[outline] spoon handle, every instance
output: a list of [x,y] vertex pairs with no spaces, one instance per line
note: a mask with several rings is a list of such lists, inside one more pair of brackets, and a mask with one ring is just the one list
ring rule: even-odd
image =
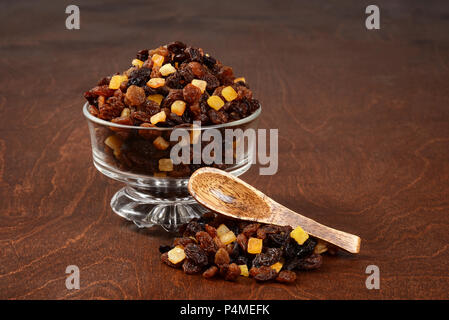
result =
[[337,246],[351,253],[358,253],[360,250],[360,244],[361,240],[358,236],[326,226],[293,211],[273,201],[272,204],[272,214],[273,212],[271,223],[276,224],[289,225],[293,227],[293,228],[299,226],[310,235],[328,242]]

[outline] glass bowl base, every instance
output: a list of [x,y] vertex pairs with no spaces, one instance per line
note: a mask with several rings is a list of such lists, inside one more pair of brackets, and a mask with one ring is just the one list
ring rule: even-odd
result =
[[177,196],[167,198],[163,197],[158,197],[145,190],[141,190],[127,185],[114,194],[111,200],[110,204],[113,211],[118,215],[128,220],[133,222],[140,228],[146,228],[158,225],[167,231],[174,232],[178,230],[181,225],[188,223],[191,219],[200,217],[209,210],[202,206],[190,196],[181,197]]

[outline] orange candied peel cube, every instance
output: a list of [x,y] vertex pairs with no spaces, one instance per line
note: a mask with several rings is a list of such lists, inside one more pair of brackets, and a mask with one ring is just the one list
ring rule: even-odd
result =
[[144,62],[138,59],[133,59],[132,61],[132,65],[138,68],[141,68],[144,63]]
[[230,230],[225,224],[222,224],[217,228],[216,233],[217,231],[217,236],[220,237],[230,231]]
[[153,145],[154,145],[156,149],[161,150],[166,150],[170,145],[171,144],[162,137],[163,136],[159,136],[153,141]]
[[155,94],[153,95],[149,95],[147,98],[147,100],[150,100],[155,102],[159,104],[160,105],[164,97],[163,95],[159,94]]
[[250,237],[248,241],[247,248],[247,252],[251,254],[258,254],[262,252],[263,241],[262,239]]
[[217,111],[223,107],[224,103],[224,102],[219,96],[213,95],[214,96],[210,96],[207,100],[207,102],[209,106]]
[[171,112],[172,112],[178,115],[178,116],[182,116],[186,108],[186,104],[184,101],[180,100],[177,100],[173,102],[171,106]]
[[236,91],[230,86],[226,86],[228,87],[223,88],[221,94],[228,102],[232,101],[238,97],[238,95]]
[[147,86],[148,86],[152,88],[157,88],[161,87],[165,85],[165,79],[163,78],[152,78],[147,82]]
[[151,58],[151,59],[156,66],[161,67],[163,64],[165,58],[164,57],[164,56],[158,54],[154,54]]
[[207,82],[203,80],[193,79],[191,82],[191,84],[199,88],[200,89],[203,94],[204,92],[205,91],[207,86]]
[[283,263],[281,262],[277,262],[270,266],[272,269],[276,270],[277,273],[279,273],[283,266]]
[[160,111],[160,112],[152,116],[150,119],[151,124],[155,125],[156,124],[159,122],[165,122],[166,118],[166,115],[164,111]]
[[121,83],[128,80],[127,76],[125,75],[113,75],[111,79],[109,84],[109,88],[115,90],[120,88]]
[[167,76],[171,74],[176,72],[176,68],[174,67],[169,63],[163,65],[159,70],[162,76]]
[[159,159],[159,171],[164,172],[168,172],[173,171],[173,163],[171,159],[167,158],[161,158],[163,159]]
[[298,225],[290,234],[291,238],[292,238],[300,245],[304,244],[304,243],[309,237],[309,235],[299,226]]

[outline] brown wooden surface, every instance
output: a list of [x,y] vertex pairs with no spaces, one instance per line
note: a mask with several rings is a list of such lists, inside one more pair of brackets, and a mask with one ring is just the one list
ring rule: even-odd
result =
[[[381,7],[381,31],[367,31],[364,24],[366,1],[259,1],[213,2],[161,1],[144,5],[139,3],[78,1],[81,11],[81,30],[65,30],[65,1],[46,2],[2,1],[0,10],[0,298],[26,299],[31,298],[83,299],[100,298],[188,299],[193,298],[307,299],[344,298],[448,298],[449,135],[449,6],[447,1],[375,1]],[[82,93],[104,75],[123,70],[138,49],[149,48],[177,39],[201,46],[246,77],[264,107],[260,127],[280,129],[279,172],[273,176],[259,176],[257,167],[241,177],[277,201],[320,222],[362,236],[361,254],[357,256],[326,257],[321,270],[300,274],[296,285],[262,284],[243,278],[236,283],[203,280],[200,276],[188,276],[160,264],[157,247],[170,241],[170,236],[159,230],[140,230],[112,213],[109,204],[110,198],[121,185],[101,175],[93,168],[86,122],[81,113]],[[366,290],[364,269],[371,264],[379,265],[381,275],[381,290]],[[78,265],[81,271],[81,290],[69,291],[65,288],[66,265]]]

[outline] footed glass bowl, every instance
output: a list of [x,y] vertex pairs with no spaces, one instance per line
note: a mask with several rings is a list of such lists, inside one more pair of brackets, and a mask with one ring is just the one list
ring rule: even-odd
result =
[[[87,102],[83,108],[83,113],[87,120],[90,133],[94,165],[102,173],[108,177],[127,184],[115,193],[110,202],[112,210],[120,216],[133,222],[139,227],[148,227],[159,225],[168,231],[175,231],[183,224],[195,217],[199,217],[208,210],[195,201],[190,195],[187,189],[188,180],[191,174],[197,169],[204,166],[214,166],[238,176],[247,171],[251,165],[254,154],[249,150],[255,150],[255,135],[248,135],[245,139],[237,137],[230,143],[225,143],[225,129],[240,129],[244,132],[248,129],[256,130],[261,107],[250,116],[240,120],[218,125],[200,127],[188,125],[182,125],[177,128],[145,127],[121,125],[100,119],[90,114]],[[210,141],[203,142],[201,137],[218,132],[222,133],[223,141],[222,163],[227,152],[228,154],[227,164],[217,164],[196,160],[193,165],[194,154],[198,155],[198,143],[203,149]],[[179,164],[173,164],[170,155],[170,150],[181,140],[181,145],[186,146],[191,151],[190,164],[185,161]],[[177,141],[170,141],[170,136],[175,129],[184,130],[186,134],[185,138]],[[240,144],[244,145],[243,149],[236,147]],[[229,157],[229,151],[233,156]],[[233,159],[231,164],[229,158]]]

